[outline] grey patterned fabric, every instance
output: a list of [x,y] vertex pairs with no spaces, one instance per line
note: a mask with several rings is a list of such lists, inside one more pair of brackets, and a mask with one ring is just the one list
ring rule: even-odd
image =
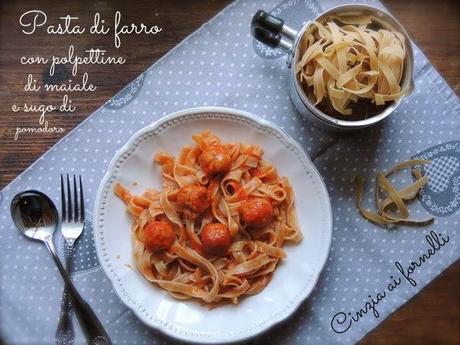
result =
[[[242,0],[234,3],[193,34],[92,115],[3,190],[0,195],[0,335],[6,344],[52,344],[57,323],[63,283],[44,246],[27,240],[15,229],[9,215],[9,204],[15,193],[27,189],[37,189],[43,191],[59,204],[58,176],[61,172],[82,174],[84,180],[88,210],[92,209],[96,191],[110,159],[134,132],[169,113],[189,107],[217,105],[246,110],[278,124],[300,143],[313,160],[325,180],[331,199],[334,223],[332,248],[328,262],[312,295],[289,320],[251,342],[261,344],[351,344],[357,341],[459,258],[460,140],[459,100],[419,50],[415,47],[416,92],[409,100],[405,101],[391,117],[379,126],[362,132],[338,136],[315,129],[295,111],[288,95],[285,56],[280,52],[267,50],[255,43],[249,33],[249,22],[257,9],[272,10],[296,28],[323,9],[339,3],[334,1],[294,0],[277,0],[255,1]],[[376,169],[381,170],[409,157],[424,157],[434,162],[424,169],[430,180],[414,210],[416,217],[423,217],[427,211],[439,217],[430,225],[422,228],[400,226],[396,229],[383,229],[362,219],[354,206],[354,191],[349,181],[354,173],[364,174],[370,184]],[[168,344],[174,341],[143,325],[118,299],[97,260],[92,239],[92,224],[88,222],[74,258],[73,278],[81,294],[92,305],[116,344]],[[75,344],[84,344],[84,339],[75,321],[76,333]],[[401,174],[397,181],[407,184],[412,176]],[[368,207],[373,196],[366,193],[365,203]],[[55,241],[62,249],[62,241],[58,232]]]

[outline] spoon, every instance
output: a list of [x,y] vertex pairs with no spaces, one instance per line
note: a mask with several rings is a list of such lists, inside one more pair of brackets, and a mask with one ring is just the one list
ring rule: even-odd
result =
[[84,333],[85,333],[88,344],[93,345],[111,345],[110,339],[96,315],[87,302],[86,303],[77,291],[57,255],[53,242],[53,235],[59,223],[59,218],[57,210],[54,204],[49,197],[39,191],[29,190],[17,194],[12,200],[10,209],[12,218],[17,228],[27,237],[36,240],[44,242],[46,246],[51,254],[54,261],[70,292],[77,317]]

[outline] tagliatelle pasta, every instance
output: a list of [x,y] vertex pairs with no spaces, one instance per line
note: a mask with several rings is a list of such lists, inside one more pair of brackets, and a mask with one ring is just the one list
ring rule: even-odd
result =
[[[409,218],[409,211],[405,202],[409,202],[415,198],[420,190],[428,181],[427,176],[423,176],[418,168],[412,168],[412,173],[416,180],[414,183],[398,191],[388,179],[390,175],[400,170],[418,165],[431,163],[429,161],[420,159],[415,159],[403,162],[396,165],[386,172],[377,172],[375,191],[375,203],[377,208],[377,212],[372,212],[362,207],[361,204],[364,186],[364,180],[359,176],[355,176],[355,181],[356,185],[355,194],[356,205],[361,214],[368,220],[378,224],[385,225],[404,223],[407,224],[417,224],[421,225],[429,223],[433,220],[432,216],[422,219],[413,219]],[[388,211],[391,207],[395,208],[399,214],[395,214]]]
[[324,25],[315,21],[310,24],[310,28],[305,32],[300,43],[300,58],[296,65],[296,74],[305,89],[307,95],[317,105],[326,105],[330,106],[341,115],[352,115],[350,104],[366,100],[376,106],[383,106],[387,102],[398,100],[405,92],[400,85],[404,71],[404,60],[406,55],[405,40],[401,33],[383,29],[375,30],[371,27],[375,24],[371,17],[363,17],[342,16],[333,18]]
[[257,294],[268,285],[279,263],[287,256],[283,248],[286,242],[297,243],[303,239],[297,223],[294,201],[294,193],[287,178],[279,176],[274,166],[263,158],[263,150],[257,146],[241,143],[224,143],[207,129],[193,136],[194,146],[184,146],[177,158],[166,152],[160,152],[155,155],[155,162],[162,167],[162,190],[148,189],[141,195],[135,195],[118,182],[114,186],[114,193],[126,203],[128,212],[133,218],[132,235],[135,261],[138,269],[146,279],[164,289],[172,296],[179,299],[196,298],[211,306],[227,303],[237,303],[242,296]]

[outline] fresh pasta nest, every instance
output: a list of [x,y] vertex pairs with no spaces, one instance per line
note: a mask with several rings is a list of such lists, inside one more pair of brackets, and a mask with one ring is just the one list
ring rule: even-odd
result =
[[[423,225],[429,224],[433,221],[433,217],[429,216],[423,219],[417,219],[409,218],[409,210],[406,204],[414,200],[423,186],[427,184],[428,180],[428,176],[422,176],[420,169],[412,167],[430,163],[430,161],[419,159],[413,159],[397,164],[385,172],[378,172],[376,177],[375,194],[375,203],[377,208],[377,212],[373,212],[362,207],[361,203],[363,196],[364,182],[363,178],[359,176],[355,176],[356,189],[355,190],[355,199],[357,208],[363,217],[374,223],[386,226],[400,224]],[[397,172],[407,168],[412,168],[412,173],[416,180],[414,183],[399,190],[390,182],[389,176]],[[391,212],[391,208],[397,209],[398,213]]]
[[374,113],[379,111],[388,102],[395,101],[401,98],[405,91],[400,85],[403,76],[406,51],[404,36],[400,32],[383,29],[374,30],[376,23],[369,17],[351,17],[341,16],[332,18],[324,25],[316,21],[312,22],[302,38],[299,46],[300,56],[295,68],[297,77],[303,87],[306,94],[313,103],[332,115],[344,116],[355,115],[368,117],[372,112],[369,107],[363,106],[365,102],[374,106]]
[[302,240],[302,234],[297,223],[293,190],[287,178],[279,176],[274,166],[263,158],[263,150],[256,145],[235,142],[225,143],[210,131],[206,130],[193,136],[194,146],[184,146],[177,158],[166,152],[158,152],[155,156],[155,161],[162,169],[162,186],[160,190],[150,188],[140,195],[134,195],[124,186],[119,183],[114,184],[114,193],[127,204],[127,210],[133,219],[132,231],[134,258],[138,269],[147,280],[154,283],[174,297],[182,300],[195,298],[213,307],[225,303],[237,303],[241,297],[259,293],[268,285],[278,265],[287,256],[283,248],[286,242],[297,243]]

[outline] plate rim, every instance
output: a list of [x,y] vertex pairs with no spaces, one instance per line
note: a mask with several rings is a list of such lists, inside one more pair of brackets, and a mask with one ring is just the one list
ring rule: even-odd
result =
[[[278,125],[251,113],[233,108],[214,106],[207,107],[196,107],[180,110],[169,114],[138,130],[129,139],[113,156],[99,185],[96,196],[93,211],[93,221],[94,225],[93,238],[98,259],[103,270],[118,297],[126,307],[130,310],[147,326],[159,331],[176,340],[205,344],[227,344],[250,339],[266,332],[270,329],[286,320],[293,315],[311,294],[316,286],[329,257],[332,240],[333,222],[331,202],[326,185],[318,170],[302,146]],[[163,124],[175,119],[202,113],[210,113],[225,114],[249,119],[279,134],[290,146],[295,148],[305,159],[320,182],[321,186],[326,197],[326,217],[329,221],[325,230],[327,244],[324,256],[320,262],[320,268],[314,276],[312,288],[299,296],[297,300],[292,302],[289,308],[283,312],[276,315],[268,322],[255,330],[252,334],[234,335],[228,336],[224,339],[214,339],[210,337],[201,337],[197,339],[192,339],[185,334],[174,332],[173,328],[168,327],[160,323],[151,322],[128,297],[122,295],[118,285],[111,273],[100,247],[99,230],[99,214],[100,204],[103,197],[104,188],[112,175],[115,165],[122,155],[126,153],[139,137],[162,126]]]

